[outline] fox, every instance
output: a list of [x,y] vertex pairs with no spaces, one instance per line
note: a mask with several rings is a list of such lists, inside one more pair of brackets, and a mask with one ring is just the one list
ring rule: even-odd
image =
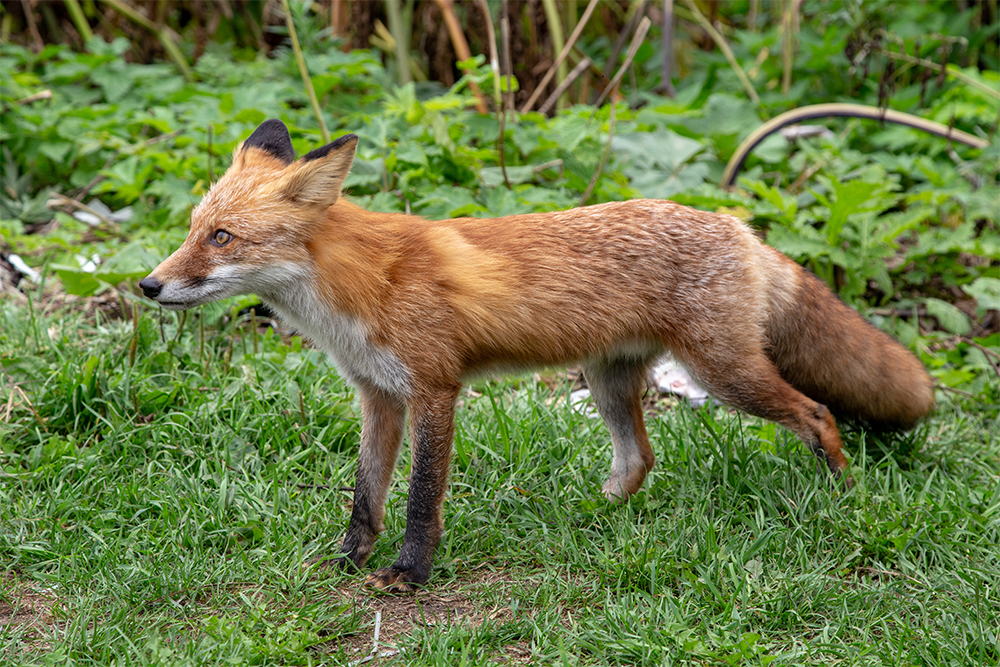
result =
[[824,283],[785,255],[763,244],[744,222],[730,215],[697,210],[666,200],[635,200],[489,219],[463,218],[436,221],[409,214],[369,212],[344,198],[341,191],[353,162],[359,137],[349,133],[296,159],[287,127],[274,118],[263,123],[235,149],[231,166],[191,212],[190,232],[181,246],[138,284],[145,296],[167,309],[181,310],[240,294],[256,294],[285,322],[326,353],[359,396],[362,421],[353,507],[340,553],[314,561],[362,571],[383,528],[386,498],[408,420],[412,459],[403,544],[394,563],[367,576],[366,584],[390,592],[411,592],[427,583],[443,529],[443,508],[450,472],[456,404],[463,382],[485,374],[578,364],[582,366],[595,406],[610,432],[612,462],[601,492],[612,502],[622,502],[638,492],[656,460],[646,430],[642,403],[650,365],[669,352],[718,401],[786,427],[800,438],[836,476],[850,479],[834,414],[880,429],[909,429],[934,408],[933,383],[916,356],[841,301]]

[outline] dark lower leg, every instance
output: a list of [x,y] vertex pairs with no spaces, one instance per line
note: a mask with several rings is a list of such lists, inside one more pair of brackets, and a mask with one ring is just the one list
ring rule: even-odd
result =
[[392,566],[380,569],[368,578],[368,583],[378,588],[393,591],[409,591],[428,580],[432,566],[434,553],[443,533],[442,509],[448,481],[454,426],[454,405],[458,390],[457,385],[410,402],[412,465],[407,512],[407,525],[403,543],[398,559]]

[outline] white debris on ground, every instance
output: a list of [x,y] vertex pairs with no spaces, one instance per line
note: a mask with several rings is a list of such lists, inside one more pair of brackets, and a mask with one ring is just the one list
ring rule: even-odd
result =
[[97,226],[106,221],[117,222],[124,222],[130,220],[133,215],[132,207],[126,207],[118,211],[113,211],[105,204],[98,199],[93,199],[86,205],[89,211],[81,210],[73,212],[73,217],[91,226]]
[[[672,394],[686,398],[692,407],[699,407],[705,405],[710,398],[708,393],[698,385],[685,368],[670,357],[666,357],[657,364],[649,373],[649,384],[651,388],[662,394]],[[571,392],[569,396],[570,406],[588,417],[595,418],[599,417],[591,397],[591,393],[588,387]]]
[[570,406],[574,409],[591,418],[598,418],[599,416],[591,398],[591,393],[588,387],[570,392],[569,400]]
[[698,407],[707,403],[709,396],[707,392],[698,385],[685,368],[668,356],[654,367],[651,372],[653,385],[660,393],[670,393],[687,398],[692,406]]
[[7,255],[7,261],[28,280],[37,284],[40,280],[40,274],[34,269],[27,265],[25,261],[18,255],[14,254]]

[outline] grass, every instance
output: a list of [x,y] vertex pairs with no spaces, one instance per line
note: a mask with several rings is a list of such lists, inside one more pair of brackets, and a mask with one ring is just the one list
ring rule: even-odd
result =
[[[462,393],[444,541],[428,589],[414,596],[384,596],[361,587],[363,576],[300,567],[312,554],[336,551],[349,517],[359,426],[356,399],[318,352],[215,306],[184,318],[139,307],[138,325],[68,306],[0,301],[0,362],[4,370],[0,423],[0,663],[42,665],[348,664],[370,654],[377,612],[385,655],[365,664],[434,665],[527,664],[582,665],[988,665],[1000,663],[1000,447],[996,411],[947,403],[893,454],[862,432],[849,437],[855,484],[849,489],[832,481],[800,443],[781,428],[722,409],[670,408],[648,421],[658,463],[640,493],[624,506],[609,506],[598,492],[610,461],[610,438],[600,421],[568,406],[569,385],[530,377],[480,383]],[[409,454],[404,452],[388,502],[387,526],[369,566],[391,564],[404,531]]]

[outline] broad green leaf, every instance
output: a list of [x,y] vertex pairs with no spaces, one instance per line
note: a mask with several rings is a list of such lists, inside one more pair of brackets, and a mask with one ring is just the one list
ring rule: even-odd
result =
[[90,273],[77,268],[61,265],[53,265],[52,267],[56,272],[59,277],[64,289],[70,294],[78,296],[89,296],[94,294],[100,287],[100,282]]
[[966,335],[971,329],[971,323],[967,315],[950,303],[934,298],[928,298],[925,302],[928,314],[936,318],[941,326],[948,332],[960,335]]
[[[534,166],[514,166],[506,168],[507,178],[512,185],[525,183],[531,181],[534,176]],[[501,167],[484,167],[480,172],[480,177],[484,186],[488,188],[492,188],[505,185],[503,170]]]
[[1000,310],[1000,279],[991,277],[982,276],[963,288],[965,292],[976,299],[977,303],[977,313],[983,316],[987,310]]

